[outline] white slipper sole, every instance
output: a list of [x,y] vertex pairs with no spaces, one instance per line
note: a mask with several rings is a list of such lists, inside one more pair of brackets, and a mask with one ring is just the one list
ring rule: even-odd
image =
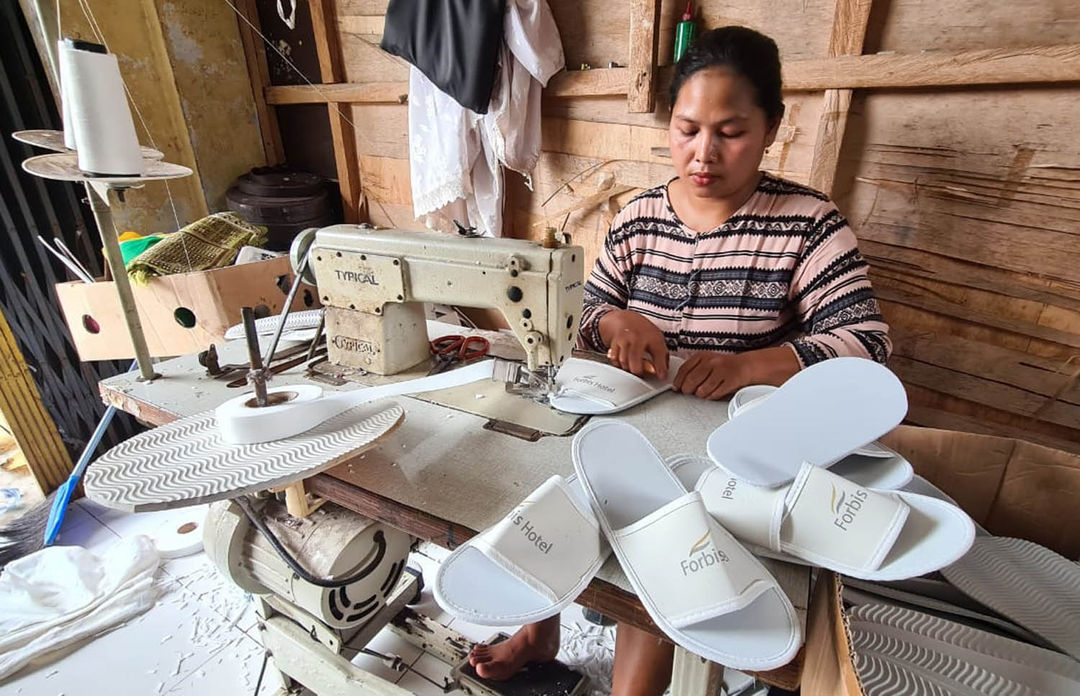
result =
[[818,467],[828,467],[847,455],[875,440],[899,424],[907,410],[906,394],[898,378],[885,367],[868,359],[842,357],[822,361],[799,372],[758,405],[717,428],[707,439],[707,453],[713,461],[746,482],[771,488],[791,483],[803,463]]
[[452,552],[439,567],[433,589],[436,602],[451,615],[473,623],[491,626],[513,626],[536,622],[556,615],[581,594],[610,554],[610,549],[602,538],[584,492],[575,477],[565,480],[560,476],[553,476],[498,523]]
[[977,539],[971,551],[956,563],[942,570],[942,574],[961,591],[1046,640],[1074,658],[1080,658],[1080,565],[1044,547],[1026,540],[1002,537],[982,537]]
[[[767,385],[750,385],[739,390],[732,396],[728,404],[728,416],[729,420],[733,419],[742,412],[762,403],[764,398],[776,391],[778,387]],[[903,459],[899,454],[881,443],[875,441],[858,448],[852,452],[852,455],[870,458],[893,458],[898,457]]]
[[801,634],[792,604],[766,569],[705,512],[698,493],[688,493],[648,441],[633,427],[617,421],[594,422],[578,433],[573,442],[574,467],[592,504],[597,520],[648,613],[670,639],[695,654],[736,669],[765,670],[781,666],[793,659],[801,644]]
[[549,398],[549,405],[563,412],[585,415],[599,415],[616,413],[632,407],[670,390],[673,379],[683,361],[679,357],[669,356],[669,379],[663,380],[653,377],[638,377],[611,364],[578,358],[571,358],[565,361],[556,375],[554,392]]

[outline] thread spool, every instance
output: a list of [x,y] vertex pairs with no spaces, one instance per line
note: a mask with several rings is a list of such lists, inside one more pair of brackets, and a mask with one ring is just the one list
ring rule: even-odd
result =
[[77,151],[79,169],[88,174],[99,176],[141,176],[145,171],[145,166],[125,92],[116,56],[107,52],[103,45],[65,39],[59,44],[59,59],[66,145]]

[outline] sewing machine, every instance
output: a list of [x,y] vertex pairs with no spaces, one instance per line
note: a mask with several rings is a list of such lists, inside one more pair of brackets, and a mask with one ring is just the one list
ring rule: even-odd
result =
[[377,230],[354,225],[340,225],[306,231],[296,238],[290,251],[294,267],[307,282],[316,284],[325,309],[329,361],[380,375],[394,375],[430,358],[424,307],[425,302],[498,310],[525,351],[525,368],[518,380],[536,385],[543,391],[551,386],[556,368],[570,355],[575,343],[582,305],[584,273],[584,249],[557,243],[553,231],[543,243],[511,239],[474,238],[440,233],[389,229]]

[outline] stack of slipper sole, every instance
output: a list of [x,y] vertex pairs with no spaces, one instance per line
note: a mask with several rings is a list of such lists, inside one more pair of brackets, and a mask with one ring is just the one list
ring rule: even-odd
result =
[[1069,695],[1080,693],[1080,663],[1064,655],[915,611],[892,606],[868,604],[856,607],[849,612],[849,624],[857,671],[866,696],[891,694],[934,695],[941,693],[971,696],[1008,696],[1024,694]]

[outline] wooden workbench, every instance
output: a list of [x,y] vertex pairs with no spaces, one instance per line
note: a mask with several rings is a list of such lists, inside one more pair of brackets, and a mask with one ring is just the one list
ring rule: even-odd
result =
[[[413,397],[398,397],[407,414],[403,423],[376,447],[335,468],[304,481],[308,492],[451,550],[495,522],[553,474],[571,475],[570,437],[546,436],[533,443],[484,428],[485,418]],[[210,409],[242,391],[207,375],[193,354],[155,364],[161,378],[149,383],[138,382],[136,372],[115,376],[99,383],[103,400],[154,426]],[[639,429],[665,457],[681,452],[704,453],[707,434],[726,419],[726,402],[709,402],[669,392],[626,412],[621,418]],[[658,633],[613,556],[577,601],[610,617]],[[804,628],[809,596],[809,569],[763,559],[792,600]],[[791,689],[798,685],[803,659],[803,652],[789,665],[761,675],[767,682]],[[224,345],[219,351],[221,364],[243,362],[246,354],[241,340]],[[307,383],[302,365],[274,376],[272,386]],[[506,338],[491,333],[494,351]],[[329,391],[356,387],[352,384],[338,388],[320,384]]]

